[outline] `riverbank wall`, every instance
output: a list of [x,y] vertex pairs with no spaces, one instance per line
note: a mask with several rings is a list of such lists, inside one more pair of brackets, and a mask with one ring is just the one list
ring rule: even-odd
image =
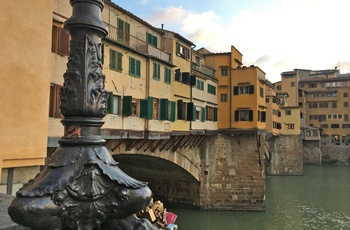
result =
[[323,166],[324,165],[328,164],[337,165],[350,165],[350,145],[346,145],[342,143],[338,145],[339,144],[332,143],[329,143],[321,145],[322,161]]

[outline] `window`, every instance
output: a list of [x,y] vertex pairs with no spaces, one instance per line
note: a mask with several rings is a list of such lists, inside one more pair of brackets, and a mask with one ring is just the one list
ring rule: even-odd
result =
[[52,30],[52,44],[51,51],[60,55],[64,56],[68,56],[69,54],[69,40],[70,42],[69,34],[62,28],[55,25],[53,25]]
[[295,126],[294,124],[285,124],[285,129],[288,130],[294,130]]
[[344,102],[344,107],[348,107],[348,102]]
[[251,110],[235,110],[235,121],[253,121],[253,111]]
[[131,104],[131,115],[134,116],[139,116],[139,100],[134,98],[133,97]]
[[248,86],[235,86],[234,89],[234,95],[245,94],[254,94],[254,85],[250,85]]
[[339,128],[339,124],[331,124],[331,128],[334,129],[338,129]]
[[264,90],[261,86],[260,88],[260,97],[263,98],[264,98]]
[[158,80],[160,80],[160,64],[155,62],[153,62],[153,79]]
[[327,118],[326,115],[318,115],[318,120],[319,122],[326,121]]
[[304,88],[304,84],[302,82],[300,85],[300,88]]
[[307,86],[310,88],[316,88],[317,87],[317,83],[311,83]]
[[285,115],[289,115],[287,116],[291,115],[291,110],[285,110]]
[[206,106],[206,120],[211,121],[217,121],[217,108],[208,106]]
[[110,49],[110,59],[109,68],[112,70],[121,72],[122,70],[122,53],[118,52],[114,50]]
[[185,102],[182,101],[184,100],[178,100],[177,103],[177,118],[180,120],[186,120],[186,119],[187,103]]
[[338,114],[338,119],[342,119],[342,114]]
[[60,93],[62,86],[57,84],[51,84],[50,87],[49,112],[49,117],[59,118],[63,117],[62,116],[60,112]]
[[328,129],[328,124],[322,124],[321,123],[320,128],[327,129]]
[[220,94],[220,101],[223,102],[227,102],[227,94]]
[[207,87],[207,92],[211,94],[216,95],[216,87],[210,84],[208,84]]
[[295,87],[295,82],[293,80],[291,83],[291,87]]
[[159,99],[157,98],[153,98],[152,114],[152,119],[157,119],[158,121],[159,117]]
[[174,80],[180,82],[181,82],[181,74],[180,69],[176,69],[175,71],[175,75]]
[[146,41],[147,43],[152,45],[156,47],[157,47],[157,37],[147,32],[146,35]]
[[318,106],[317,105],[319,104],[315,103],[310,103],[309,106],[309,108],[317,108]]
[[196,82],[196,88],[200,90],[204,91],[204,82],[200,80],[197,79]]
[[325,88],[325,83],[321,83],[321,88]]
[[265,122],[266,122],[266,112],[264,111],[259,111],[258,109],[258,121]]
[[196,117],[196,121],[202,121],[202,107],[198,106],[195,107],[196,115],[195,114]]
[[332,108],[337,108],[337,102],[332,102]]
[[320,102],[319,106],[320,104],[320,108],[328,108],[328,102]]
[[140,61],[131,57],[129,57],[129,74],[132,76],[136,77],[140,77],[141,75],[140,73],[141,63]]
[[167,67],[164,67],[164,82],[168,84],[172,83],[171,82],[171,69]]
[[269,98],[266,98],[265,101],[267,103],[269,103]]
[[312,120],[317,120],[317,115],[309,115],[309,119]]
[[346,92],[344,93],[343,94],[344,97],[348,97],[348,93]]
[[110,114],[115,114],[119,115],[120,113],[120,107],[121,97],[119,96],[114,95],[113,92],[109,92],[109,95],[107,103],[107,112]]
[[177,42],[176,45],[176,54],[181,57],[187,60],[191,59],[190,58],[190,52],[189,48],[188,48]]
[[282,90],[282,86],[281,85],[277,85],[276,89],[278,90]]
[[348,121],[349,120],[348,115],[349,114],[344,114],[344,121]]
[[350,129],[350,124],[342,124],[342,128],[345,129]]
[[228,76],[228,67],[221,67],[221,76]]
[[124,43],[129,44],[130,38],[130,24],[118,18],[117,21],[117,29],[118,41]]

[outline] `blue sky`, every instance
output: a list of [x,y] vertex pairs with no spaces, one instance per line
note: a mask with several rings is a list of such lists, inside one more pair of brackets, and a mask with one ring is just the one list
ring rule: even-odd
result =
[[219,1],[209,0],[180,0],[176,1],[166,0],[112,0],[118,5],[131,12],[156,27],[160,27],[164,23],[164,28],[178,33],[195,43],[197,48],[204,47],[213,52],[228,52],[233,44],[243,55],[243,64],[248,66],[253,64],[259,66],[266,74],[267,79],[273,82],[280,80],[280,74],[285,71],[289,71],[295,68],[318,70],[339,67],[342,73],[348,73],[350,69],[350,53],[349,18],[350,0],[223,0]]

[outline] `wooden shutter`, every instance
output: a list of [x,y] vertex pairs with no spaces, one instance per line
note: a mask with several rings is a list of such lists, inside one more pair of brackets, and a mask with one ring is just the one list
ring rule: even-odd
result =
[[175,101],[171,101],[171,108],[170,121],[174,122],[176,117],[176,103]]
[[261,120],[262,122],[266,122],[266,112],[264,111],[262,112],[261,113]]
[[195,75],[191,75],[190,78],[190,86],[195,86],[196,84],[196,76]]
[[193,118],[194,109],[194,105],[193,102],[189,102],[188,104],[187,102],[187,120],[190,121],[194,121]]
[[69,35],[63,28],[59,28],[59,32],[58,37],[59,37],[58,50],[58,54],[65,56],[69,55]]
[[148,97],[148,119],[151,120],[153,119],[153,97],[149,96],[151,97]]
[[183,120],[183,111],[182,106],[183,108],[182,104],[183,106],[183,100],[178,100],[177,103],[177,117],[179,120]]
[[236,86],[234,88],[234,95],[238,95],[239,93],[239,88],[240,87]]
[[124,96],[123,98],[123,102],[122,115],[125,116],[131,116],[132,112],[132,96]]
[[206,115],[205,119],[208,120],[209,118],[209,108],[207,105],[206,108],[204,109],[206,109],[205,113]]
[[214,119],[213,117],[214,121],[217,121],[217,111],[218,111],[216,107],[213,108],[214,114]]
[[115,51],[111,49],[110,50],[110,61],[109,65],[110,69],[115,70],[117,69],[116,64],[116,51]]
[[146,99],[140,99],[140,118],[148,118],[148,100]]
[[168,115],[169,109],[168,111],[169,100],[165,98],[161,98],[160,101],[160,120],[168,120]]
[[112,114],[113,112],[114,107],[113,109],[114,103],[113,104],[114,97],[113,92],[108,92],[109,97],[108,95],[107,108],[107,113]]
[[239,110],[235,110],[234,114],[235,112],[235,118],[234,119],[237,123],[239,120]]
[[190,73],[188,72],[183,72],[182,75],[182,83],[187,84],[189,83]]
[[249,85],[249,94],[254,94],[254,85]]
[[117,52],[116,55],[116,70],[118,71],[122,71],[122,53]]
[[253,121],[253,110],[248,110],[249,117],[249,121]]
[[201,107],[201,122],[205,122],[206,116],[206,109],[203,107]]
[[141,74],[140,75],[141,67],[141,62],[138,60],[136,60],[136,73],[135,71],[136,76],[140,76]]

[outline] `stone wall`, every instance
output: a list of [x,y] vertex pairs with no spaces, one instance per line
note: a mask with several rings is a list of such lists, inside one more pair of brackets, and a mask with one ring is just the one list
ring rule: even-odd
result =
[[303,175],[303,156],[301,140],[300,135],[282,135],[280,136],[276,136],[271,138],[267,141],[267,145],[269,150],[270,158],[268,163],[267,161],[267,173],[270,175]]
[[350,163],[350,145],[347,145],[343,144],[337,145],[334,143],[328,143],[330,144],[325,144],[321,145],[322,159],[322,164],[332,164],[345,165],[349,165]]
[[303,160],[304,164],[321,164],[322,156],[321,150],[319,145],[319,141],[317,140],[303,140],[303,145],[302,149],[303,153]]
[[256,133],[252,133],[236,135],[237,134],[222,134],[208,138],[208,141],[202,146],[201,153],[202,171],[200,189],[200,208],[214,210],[251,210],[260,211],[265,210],[265,172],[263,158],[263,153],[258,143]]

